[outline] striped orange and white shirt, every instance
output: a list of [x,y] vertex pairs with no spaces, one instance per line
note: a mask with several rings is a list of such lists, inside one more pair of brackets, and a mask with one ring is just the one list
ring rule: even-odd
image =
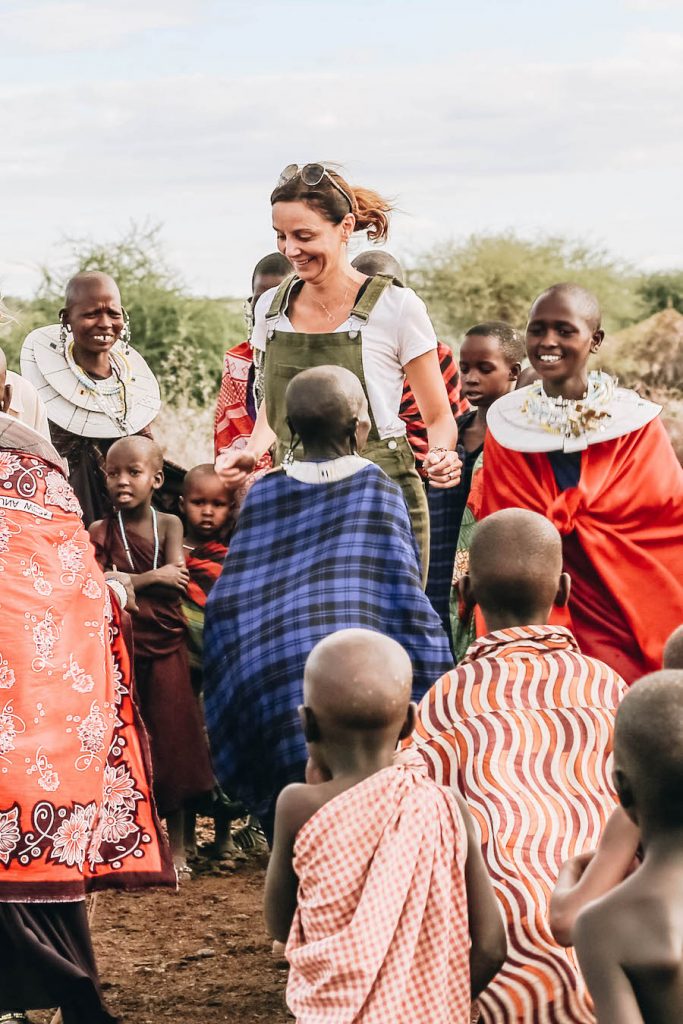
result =
[[592,1004],[572,951],[562,948],[553,940],[548,923],[549,899],[563,860],[595,847],[616,799],[611,784],[612,740],[615,712],[627,686],[606,664],[581,654],[570,630],[554,626],[526,626],[495,631],[475,641],[458,668],[441,677],[421,701],[414,738],[436,782],[458,788],[467,800],[480,835],[485,858],[508,928],[508,960],[480,1000],[482,1022],[500,1024],[585,1024],[595,1021]]

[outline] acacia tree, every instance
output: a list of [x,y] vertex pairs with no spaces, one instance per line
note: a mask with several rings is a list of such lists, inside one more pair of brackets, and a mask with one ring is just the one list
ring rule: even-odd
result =
[[683,314],[683,271],[673,271],[656,273],[645,275],[641,278],[638,290],[648,314],[653,314],[667,308],[674,308]]
[[79,271],[98,270],[109,274],[116,280],[131,321],[132,342],[149,363],[159,380],[166,401],[175,404],[205,405],[215,395],[225,349],[243,340],[245,327],[237,303],[191,296],[167,263],[160,237],[160,226],[140,226],[133,224],[121,238],[112,242],[72,239],[67,242],[69,254],[60,269],[44,268],[36,297],[17,311],[17,322],[4,344],[10,361],[15,364],[22,338],[33,327],[57,321],[68,279]]

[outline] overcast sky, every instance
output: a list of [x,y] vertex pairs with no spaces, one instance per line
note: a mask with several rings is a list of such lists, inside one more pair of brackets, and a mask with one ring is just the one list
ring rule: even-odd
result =
[[268,197],[281,168],[291,161],[335,160],[343,164],[352,183],[372,186],[398,200],[389,249],[406,260],[441,239],[512,228],[526,236],[552,231],[596,242],[648,269],[683,264],[683,0],[442,0],[70,0],[0,0],[0,147],[0,293],[30,296],[41,264],[63,260],[65,235],[115,240],[132,221],[161,222],[168,257],[194,293],[247,295],[253,263],[274,246]]

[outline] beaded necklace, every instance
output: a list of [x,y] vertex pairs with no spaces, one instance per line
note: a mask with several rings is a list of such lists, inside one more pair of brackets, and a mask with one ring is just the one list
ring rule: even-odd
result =
[[[156,509],[151,505],[154,540],[154,549],[153,570],[158,569],[158,560],[160,550],[158,528],[158,518]],[[119,509],[118,514],[118,524],[121,537],[131,570],[135,573],[136,569],[124,526],[121,512]]]
[[588,385],[586,393],[582,398],[576,400],[550,396],[545,393],[541,380],[529,385],[529,392],[521,410],[528,422],[550,433],[568,438],[572,437],[576,438],[589,431],[603,431],[606,425],[605,421],[611,417],[610,406],[614,395],[615,381],[612,377],[601,371],[592,371],[588,376]]
[[[124,359],[119,367],[119,355],[109,352],[109,361],[114,381],[106,380],[94,380],[76,363],[73,352],[74,344],[73,339],[64,346],[64,355],[69,368],[78,381],[93,397],[101,412],[111,419],[123,430],[127,430],[127,395],[125,382],[122,375],[128,370]],[[120,404],[120,410],[115,409],[112,403],[117,397]]]

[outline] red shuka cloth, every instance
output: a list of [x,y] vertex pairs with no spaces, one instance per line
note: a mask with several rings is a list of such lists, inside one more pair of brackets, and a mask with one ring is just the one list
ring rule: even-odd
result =
[[[683,474],[661,421],[656,420],[619,438],[588,446],[581,454],[580,484],[560,492],[548,456],[544,453],[521,453],[501,446],[488,431],[485,443],[482,515],[510,507],[526,508],[546,516],[562,534],[566,568],[576,573],[569,605],[572,627],[583,653],[601,659],[618,671],[629,682],[661,667],[663,645],[670,634],[683,620]],[[624,638],[634,638],[631,650],[623,651]]]
[[0,453],[0,835],[0,902],[40,902],[81,901],[87,892],[109,887],[125,888],[153,884],[176,884],[169,851],[162,837],[151,800],[146,739],[132,695],[131,666],[121,630],[121,613],[108,591],[83,524],[75,493],[60,470],[35,456],[5,450]]
[[219,542],[211,540],[197,546],[187,553],[185,559],[190,578],[187,590],[187,598],[200,608],[204,609],[208,595],[215,582],[220,576],[228,549],[226,545]]

